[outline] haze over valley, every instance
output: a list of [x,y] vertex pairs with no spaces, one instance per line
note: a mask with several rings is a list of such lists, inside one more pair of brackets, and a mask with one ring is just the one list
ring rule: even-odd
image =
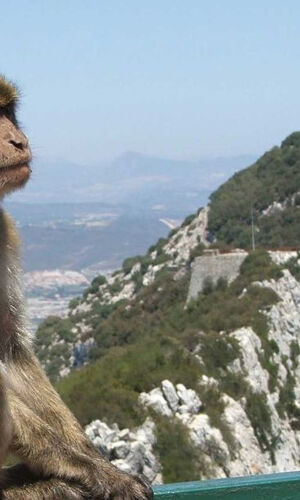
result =
[[101,163],[97,166],[82,166],[63,160],[34,160],[32,178],[25,190],[12,196],[6,205],[17,221],[22,236],[22,260],[25,273],[25,291],[28,301],[29,316],[34,326],[42,319],[50,314],[63,314],[69,301],[83,290],[91,279],[98,274],[108,274],[117,269],[126,257],[144,253],[153,242],[165,236],[189,214],[206,204],[210,192],[235,172],[255,161],[255,157],[250,155],[228,158],[218,158],[192,162],[162,159],[131,152],[126,153],[110,163]]

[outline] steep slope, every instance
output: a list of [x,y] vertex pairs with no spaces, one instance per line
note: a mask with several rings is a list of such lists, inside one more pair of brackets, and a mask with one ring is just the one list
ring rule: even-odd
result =
[[217,240],[236,247],[249,248],[251,244],[251,224],[253,215],[255,230],[255,238],[258,246],[262,246],[266,248],[291,247],[300,247],[300,132],[295,132],[286,138],[279,147],[275,147],[265,154],[252,166],[235,174],[232,178],[211,195],[210,200],[209,229]]
[[122,269],[117,271],[109,278],[102,276],[95,278],[82,297],[71,301],[68,318],[50,317],[41,324],[36,334],[36,346],[39,357],[52,381],[56,381],[59,377],[68,374],[70,369],[78,367],[88,360],[91,355],[91,347],[93,347],[94,357],[101,355],[114,345],[120,345],[130,342],[135,333],[122,335],[119,331],[105,337],[103,330],[103,324],[117,311],[125,310],[130,301],[137,299],[143,294],[150,296],[160,283],[164,284],[169,274],[175,274],[179,279],[184,277],[186,285],[182,293],[182,300],[184,305],[190,274],[190,264],[194,257],[202,253],[206,241],[207,209],[202,209],[194,216],[188,217],[179,229],[171,232],[169,238],[159,240],[156,245],[150,247],[146,255],[126,259],[123,263]]
[[[121,303],[90,332],[91,362],[62,379],[58,385],[59,392],[83,424],[99,418],[111,425],[116,422],[123,428],[132,428],[141,424],[149,414],[155,424],[157,441],[150,453],[155,452],[161,465],[164,480],[180,480],[292,469],[299,466],[296,450],[300,423],[297,396],[300,391],[299,369],[300,311],[300,285],[287,268],[300,273],[299,261],[294,258],[283,267],[273,263],[267,253],[258,250],[242,263],[240,276],[228,286],[222,281],[215,287],[207,288],[185,308],[189,271],[178,277],[178,270],[166,269],[134,298]],[[194,412],[184,403],[172,410],[168,402],[161,405],[160,388],[164,380],[195,391],[201,403]],[[186,450],[185,460],[171,447],[174,433],[181,438]],[[128,462],[118,456],[119,451],[114,451],[118,464],[129,468]],[[77,318],[77,327],[84,318]],[[63,345],[61,338],[55,346]],[[95,294],[90,292],[89,302]],[[85,322],[89,312],[85,312]],[[140,395],[148,392],[148,397]],[[99,446],[99,439],[94,442]]]

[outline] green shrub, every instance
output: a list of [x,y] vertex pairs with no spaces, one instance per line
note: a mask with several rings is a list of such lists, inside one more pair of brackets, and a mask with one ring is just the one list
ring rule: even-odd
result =
[[205,246],[200,242],[190,251],[189,262],[189,263],[193,262],[196,257],[202,256],[205,248]]
[[214,291],[215,287],[213,283],[213,281],[211,277],[206,277],[204,280],[202,288],[202,294],[207,295],[208,295]]
[[130,257],[124,260],[122,265],[122,269],[125,274],[125,275],[129,274],[134,266],[135,265],[140,262],[143,257],[139,256],[134,256],[136,257]]
[[162,467],[164,483],[191,481],[196,479],[200,479],[197,465],[199,458],[200,451],[193,445],[190,439],[187,428],[178,420],[155,416],[156,430],[156,436],[157,440],[154,449],[160,460]]
[[250,252],[246,258],[243,262],[240,269],[240,273],[242,277],[246,282],[246,286],[251,281],[260,281],[273,279],[277,280],[282,276],[282,272],[279,266],[276,265],[272,260],[268,252],[262,249],[257,249],[257,250]]
[[192,221],[195,219],[196,215],[194,214],[190,214],[192,215],[187,216],[184,220],[181,226],[182,227],[184,227],[192,223]]
[[132,277],[132,280],[135,284],[135,293],[138,293],[141,289],[143,285],[143,276],[141,272],[135,272]]
[[118,279],[116,279],[113,283],[109,285],[109,289],[112,294],[117,294],[121,291],[123,287],[122,282]]
[[[224,401],[223,401],[220,388],[213,385],[209,385],[200,387],[199,392],[200,397],[203,404],[203,411],[209,416],[210,424],[220,430],[222,434],[223,438],[227,445],[229,450],[233,458],[236,450],[237,444],[231,430],[227,424],[222,417],[225,407]],[[223,465],[220,462],[219,465]]]
[[283,265],[283,267],[289,269],[289,270],[294,277],[299,281],[300,281],[300,266],[298,262],[299,260],[300,262],[300,253],[299,251],[297,257],[294,257],[288,260],[288,262]]
[[275,463],[274,451],[277,439],[277,437],[272,434],[271,414],[267,402],[266,394],[253,392],[249,389],[247,396],[246,412],[258,441],[262,451],[268,451],[273,464]]
[[218,333],[220,332],[210,332],[201,335],[199,340],[201,348],[201,356],[205,361],[205,372],[210,376],[214,376],[219,373],[219,370],[226,370],[228,365],[234,361],[239,355],[240,351],[238,341],[232,337]]
[[90,287],[89,287],[84,291],[83,296],[85,299],[88,295],[89,294],[96,294],[98,291],[100,286],[108,282],[105,276],[101,275],[99,275],[92,280]]
[[80,297],[75,297],[70,301],[68,306],[70,310],[74,309],[79,305],[81,301]]

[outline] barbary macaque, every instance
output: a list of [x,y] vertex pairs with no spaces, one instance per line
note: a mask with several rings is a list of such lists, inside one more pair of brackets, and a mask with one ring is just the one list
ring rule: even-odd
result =
[[[19,279],[19,242],[13,219],[0,207],[0,459],[2,468],[0,472],[0,497],[6,500],[49,500],[70,499],[129,500],[145,500],[153,498],[152,490],[144,478],[123,473],[107,461],[93,446],[75,418],[62,401],[48,380],[34,354],[30,337],[26,328],[23,301]],[[31,171],[31,153],[27,138],[20,129],[16,117],[16,108],[18,97],[16,87],[0,75],[0,198],[24,186],[30,177]],[[4,466],[8,453],[18,457],[20,463],[11,467]]]

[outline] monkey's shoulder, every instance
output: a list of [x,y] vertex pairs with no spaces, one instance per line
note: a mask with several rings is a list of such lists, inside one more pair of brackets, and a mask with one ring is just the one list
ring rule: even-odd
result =
[[3,209],[0,209],[0,246],[3,248],[9,248],[13,250],[18,250],[20,242],[19,234],[14,220],[12,216]]

